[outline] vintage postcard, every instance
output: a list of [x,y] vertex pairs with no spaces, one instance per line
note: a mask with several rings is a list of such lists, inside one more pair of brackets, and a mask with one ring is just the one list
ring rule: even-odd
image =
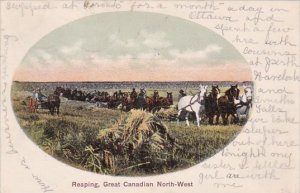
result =
[[163,1],[91,0],[0,0],[1,54],[1,193],[76,192],[164,192],[253,193],[296,193],[300,191],[299,182],[300,76],[299,65],[300,1],[183,1],[177,0]]

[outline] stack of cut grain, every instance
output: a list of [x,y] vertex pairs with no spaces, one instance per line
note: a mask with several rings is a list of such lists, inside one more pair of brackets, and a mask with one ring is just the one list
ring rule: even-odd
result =
[[136,154],[140,151],[147,152],[148,154],[160,152],[165,151],[172,151],[173,149],[178,147],[175,142],[175,140],[169,135],[167,127],[163,124],[159,118],[151,113],[140,110],[131,110],[126,117],[120,119],[115,125],[110,128],[103,130],[101,130],[98,136],[98,139],[107,144],[112,144],[107,147],[114,147],[109,150],[115,155],[119,155],[124,153],[131,154]]
[[176,107],[172,107],[170,108],[165,109],[163,108],[159,110],[159,111],[154,114],[161,119],[166,120],[175,120],[177,116],[177,111]]

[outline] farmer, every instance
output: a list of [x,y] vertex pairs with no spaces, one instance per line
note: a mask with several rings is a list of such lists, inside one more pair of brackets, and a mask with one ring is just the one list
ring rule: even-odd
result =
[[131,99],[135,99],[137,96],[137,91],[136,93],[135,88],[133,88],[131,94],[130,92],[130,97]]
[[117,98],[118,100],[122,99],[123,95],[123,93],[120,89],[117,94]]
[[37,99],[37,101],[42,102],[42,101],[46,101],[47,99],[47,97],[43,94],[42,93],[40,88],[38,88],[36,94],[35,95],[35,99]]
[[39,99],[38,94],[38,90],[36,88],[33,92],[33,94],[32,98],[36,101],[40,100]]
[[137,102],[137,104],[138,108],[143,109],[145,105],[146,93],[145,89],[143,88],[141,89],[140,90],[140,91],[138,95]]
[[146,96],[146,92],[144,88],[140,89],[139,97],[141,97],[145,98]]
[[181,88],[180,92],[179,90],[178,101],[183,97],[187,95],[186,94]]

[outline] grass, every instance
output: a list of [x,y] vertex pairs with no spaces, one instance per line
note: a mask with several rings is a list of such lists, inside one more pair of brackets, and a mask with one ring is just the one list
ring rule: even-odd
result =
[[[229,126],[217,125],[213,126],[203,123],[199,129],[193,122],[188,128],[182,120],[179,125],[174,121],[167,119],[158,120],[156,116],[149,113],[134,112],[122,112],[118,110],[93,107],[90,103],[75,101],[69,101],[62,99],[60,116],[51,116],[48,110],[41,110],[37,113],[29,113],[27,106],[27,97],[32,94],[20,88],[12,87],[12,102],[16,117],[20,125],[29,138],[35,142],[38,146],[50,155],[75,167],[97,173],[115,175],[137,176],[159,174],[178,170],[192,166],[210,157],[223,148],[239,133],[241,126],[237,125],[227,125]],[[174,111],[165,111],[168,113],[174,113]],[[121,130],[119,126],[125,126]]]

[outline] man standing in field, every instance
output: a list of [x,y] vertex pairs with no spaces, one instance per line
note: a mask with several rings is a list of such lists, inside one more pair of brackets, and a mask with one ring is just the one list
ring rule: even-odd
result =
[[146,94],[146,92],[144,88],[140,89],[140,91],[138,95],[138,101],[137,99],[138,108],[143,109],[145,104]]
[[137,96],[137,91],[136,93],[135,88],[133,88],[131,94],[130,92],[130,97],[131,99],[135,99]]
[[43,94],[42,93],[40,88],[38,88],[38,93],[37,94],[39,103],[40,102],[48,100],[47,99],[47,97]]
[[33,97],[32,98],[36,101],[40,100],[39,99],[38,94],[38,92],[36,88],[33,92]]

